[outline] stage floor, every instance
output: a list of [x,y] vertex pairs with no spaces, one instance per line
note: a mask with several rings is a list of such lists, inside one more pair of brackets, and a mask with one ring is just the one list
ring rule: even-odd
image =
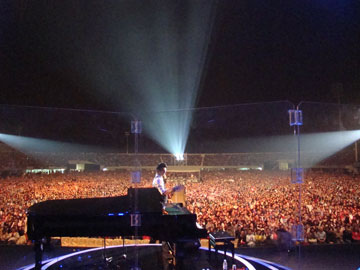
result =
[[[286,251],[279,251],[275,247],[271,248],[241,248],[236,250],[235,263],[238,269],[250,269],[248,263],[255,269],[259,270],[266,269],[330,269],[352,269],[357,270],[360,266],[360,245],[321,245],[302,247],[300,251],[294,251],[288,254]],[[150,269],[164,269],[162,258],[161,246],[157,245],[151,246],[140,246],[136,247],[140,258],[137,262],[135,247],[110,247],[106,249],[105,256],[106,260],[104,262],[104,252],[103,248],[93,249],[83,249],[63,248],[56,246],[51,249],[44,252],[45,269],[131,269],[138,265],[141,270]],[[0,269],[32,269],[34,254],[31,246],[0,246]],[[209,261],[207,249],[201,249],[198,254],[194,254],[186,259],[183,263],[182,269],[222,269],[223,254],[219,254],[215,260],[214,253]],[[231,257],[228,257],[228,264],[230,269],[232,264]],[[260,258],[267,261],[262,261],[255,258]],[[122,255],[126,254],[126,258]]]
[[[147,245],[135,245],[115,246],[104,248],[95,248],[73,252],[69,254],[43,261],[42,269],[54,270],[59,269],[63,270],[66,269],[91,270],[110,269],[153,270],[170,270],[174,269],[178,270],[205,269],[221,270],[225,258],[228,263],[228,268],[232,268],[236,264],[236,269],[245,270],[262,270],[273,269],[285,270],[290,269],[277,265],[275,269],[272,263],[252,258],[244,258],[240,255],[234,255],[234,259],[229,252],[226,257],[220,250],[217,255],[214,250],[210,251],[204,248],[189,251],[176,259],[176,263],[171,262],[173,259],[163,247],[159,244],[151,244]],[[30,265],[20,269],[26,270],[30,270],[34,269],[34,265]]]

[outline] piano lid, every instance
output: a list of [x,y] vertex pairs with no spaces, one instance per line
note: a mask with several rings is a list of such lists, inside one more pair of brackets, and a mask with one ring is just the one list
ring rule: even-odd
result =
[[126,196],[109,197],[99,198],[72,199],[64,200],[49,200],[35,204],[28,209],[28,215],[53,216],[100,216],[119,215],[132,212],[147,213],[162,213],[162,196],[156,188],[130,188]]

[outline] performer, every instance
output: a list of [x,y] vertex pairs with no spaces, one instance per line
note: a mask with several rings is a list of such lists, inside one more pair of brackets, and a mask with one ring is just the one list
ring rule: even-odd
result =
[[[159,191],[163,196],[163,213],[167,214],[166,210],[165,209],[167,202],[167,197],[174,191],[171,189],[166,189],[165,185],[166,183],[166,178],[167,164],[165,163],[159,163],[156,168],[156,173],[152,183],[152,186],[158,189]],[[167,241],[162,241],[162,254],[161,252],[164,269],[162,269],[167,270],[174,269],[175,267],[175,258],[173,248],[173,243],[165,242]],[[157,241],[151,237],[150,242],[150,243],[154,243]]]
[[165,188],[166,178],[167,164],[165,163],[159,163],[157,167],[156,168],[156,174],[153,180],[152,186],[157,188],[162,195],[166,197],[168,195],[173,191],[171,189],[167,189]]
[[166,182],[166,178],[167,164],[165,163],[159,163],[157,167],[156,168],[156,174],[153,180],[152,185],[153,187],[157,188],[163,197],[163,203],[164,207],[169,202],[168,199],[170,197],[174,194],[174,192],[180,191],[185,189],[186,188],[182,185],[178,185],[172,188],[167,189],[165,186]]

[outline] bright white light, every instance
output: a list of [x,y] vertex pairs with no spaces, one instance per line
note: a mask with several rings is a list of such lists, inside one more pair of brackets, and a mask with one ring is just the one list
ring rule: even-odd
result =
[[301,165],[303,166],[310,167],[322,161],[338,152],[356,141],[360,139],[360,133],[358,129],[353,131],[344,131],[330,132],[310,134],[306,134],[300,135],[300,145],[302,154],[301,157]]
[[[48,153],[54,153],[77,152],[95,152],[102,151],[100,147],[85,145],[75,144],[57,141],[51,140],[20,136],[5,134],[0,134],[0,141],[13,148],[21,152],[38,160],[48,160]],[[58,157],[59,162],[61,162],[62,158],[60,154]]]
[[184,154],[181,153],[178,153],[174,154],[174,155],[177,161],[178,160],[179,161],[184,160]]

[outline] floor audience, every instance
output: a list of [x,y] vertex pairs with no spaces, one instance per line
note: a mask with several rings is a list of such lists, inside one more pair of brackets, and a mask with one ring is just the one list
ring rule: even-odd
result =
[[[280,232],[292,232],[293,225],[303,224],[304,232],[304,239],[303,244],[346,243],[360,242],[360,177],[347,175],[342,173],[310,172],[305,173],[305,180],[301,187],[301,222],[299,218],[299,185],[291,184],[289,172],[273,171],[241,171],[231,169],[225,170],[202,171],[200,182],[186,181],[186,190],[187,208],[197,215],[198,222],[210,232],[220,230],[225,230],[237,238],[236,244],[250,247],[269,244],[281,237]],[[55,174],[28,174],[21,176],[13,176],[0,180],[0,241],[9,244],[26,244],[26,209],[37,202],[54,199],[63,199],[116,196],[125,195],[128,188],[132,186],[130,172],[126,170],[116,171]],[[154,172],[143,170],[142,175],[142,182],[137,187],[150,187]],[[170,172],[168,186],[174,185],[170,178],[176,178],[176,174]]]

